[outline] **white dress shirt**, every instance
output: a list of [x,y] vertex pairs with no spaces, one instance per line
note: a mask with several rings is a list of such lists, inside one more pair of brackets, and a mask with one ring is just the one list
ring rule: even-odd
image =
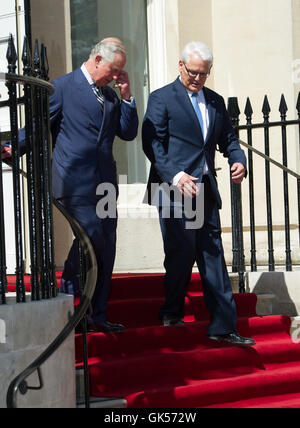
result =
[[[200,110],[202,116],[203,128],[203,138],[205,142],[207,135],[209,127],[209,117],[203,90],[201,90],[198,94],[197,99]],[[172,181],[172,185],[176,186],[185,173],[184,171],[181,171],[175,175]],[[208,171],[207,163],[205,162],[203,175],[207,175]],[[192,92],[187,89],[186,89],[189,96],[189,98],[192,104],[192,98],[193,92]]]
[[91,86],[95,83],[94,82],[91,76],[87,70],[84,63],[83,63],[81,67],[81,70],[84,75],[86,78],[88,82]]

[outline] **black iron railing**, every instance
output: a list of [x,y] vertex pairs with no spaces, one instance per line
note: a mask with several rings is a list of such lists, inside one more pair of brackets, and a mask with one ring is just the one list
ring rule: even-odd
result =
[[[16,301],[23,304],[26,300],[26,293],[24,281],[24,251],[22,197],[20,169],[20,150],[19,141],[20,115],[17,106],[24,103],[25,121],[26,156],[28,207],[31,272],[31,297],[32,301],[51,298],[57,296],[57,290],[54,257],[52,195],[51,185],[50,160],[51,154],[49,116],[49,96],[53,91],[53,86],[47,82],[47,60],[46,49],[42,45],[40,58],[38,42],[36,42],[33,64],[35,68],[32,68],[31,54],[26,37],[22,57],[24,68],[24,76],[16,75],[16,68],[17,56],[12,36],[9,41],[7,54],[8,66],[8,74],[0,73],[1,80],[5,80],[8,90],[8,101],[0,102],[0,108],[9,106],[10,122],[10,138],[12,153],[11,163],[12,167],[16,258]],[[1,243],[2,255],[0,262],[1,279],[0,288],[2,305],[6,303],[5,294],[7,282],[6,277],[5,242],[4,237]],[[24,87],[24,97],[18,98],[17,88]],[[3,185],[0,190],[1,207],[3,203]],[[2,223],[0,228],[4,228],[4,214],[2,210],[1,218]]]
[[[38,42],[35,43],[34,57],[32,61],[30,46],[25,37],[22,59],[24,75],[16,75],[17,56],[12,36],[10,36],[7,54],[8,66],[8,73],[0,73],[0,79],[6,82],[8,89],[8,100],[0,102],[0,108],[9,108],[10,116],[10,132],[2,133],[0,137],[11,142],[12,159],[3,161],[12,168],[13,181],[16,257],[16,303],[26,303],[23,258],[24,254],[22,197],[21,176],[26,178],[30,243],[30,253],[31,301],[57,297],[57,290],[54,257],[53,222],[52,205],[54,204],[68,221],[79,243],[81,280],[80,285],[80,302],[74,314],[62,331],[40,356],[12,381],[7,392],[7,406],[16,408],[18,393],[24,394],[33,389],[41,389],[44,385],[41,367],[66,339],[81,321],[82,322],[85,369],[85,397],[86,407],[89,407],[89,395],[87,355],[87,313],[90,307],[96,284],[98,267],[93,248],[84,230],[68,213],[59,202],[52,198],[51,179],[51,149],[49,114],[49,97],[54,87],[48,83],[48,65],[46,48],[42,45],[40,54]],[[0,164],[0,304],[6,304],[7,284],[7,276],[5,246],[5,237],[3,195],[2,162]],[[18,109],[19,105],[24,105],[26,150],[26,172],[20,167],[21,154],[19,142],[20,115]],[[26,379],[36,370],[41,384],[37,387],[28,386]],[[17,91],[21,86],[25,96],[18,96]]]
[[[86,314],[89,307],[90,307],[96,284],[97,278],[97,260],[91,243],[85,232],[82,228],[68,213],[60,203],[54,200],[55,205],[68,221],[72,229],[75,236],[80,243],[82,262],[84,266],[84,279],[81,288],[80,304],[78,305],[74,314],[61,332],[40,356],[12,381],[7,392],[7,408],[18,408],[17,402],[18,392],[24,395],[30,390],[42,389],[44,384],[41,367],[58,349],[82,320],[84,320],[83,331],[84,329],[84,336],[83,340],[85,352],[84,358],[85,364],[85,404],[88,409],[89,405],[89,391],[87,367],[86,365],[87,359],[86,328]],[[28,386],[26,379],[37,370],[40,385],[37,387]]]
[[[248,97],[245,109],[246,124],[240,126],[240,111],[237,98],[230,98],[228,105],[229,115],[237,136],[240,137],[242,131],[246,132],[247,142],[240,140],[241,145],[248,149],[249,213],[250,223],[249,227],[250,235],[250,261],[251,271],[257,271],[258,266],[257,259],[256,233],[257,233],[255,210],[256,203],[255,192],[255,183],[254,154],[265,160],[265,183],[259,183],[260,187],[265,185],[265,193],[266,215],[265,222],[267,230],[268,271],[276,271],[276,262],[274,254],[274,228],[272,204],[272,181],[271,164],[282,170],[283,178],[283,216],[285,248],[285,271],[292,271],[293,266],[291,241],[290,206],[289,176],[297,179],[297,205],[296,209],[298,214],[298,229],[300,233],[300,175],[288,167],[288,151],[289,143],[295,143],[289,139],[287,132],[288,127],[297,126],[296,135],[298,150],[300,146],[300,94],[299,94],[296,108],[298,115],[298,119],[292,120],[287,120],[287,105],[283,94],[279,105],[280,121],[270,122],[270,116],[271,111],[267,95],[265,96],[262,109],[263,121],[259,123],[252,123],[253,110]],[[244,281],[245,265],[244,242],[245,233],[243,212],[246,208],[242,203],[241,185],[232,184],[231,194],[232,198],[232,231],[233,255],[232,270],[239,273],[240,279],[240,292],[245,290]],[[270,128],[276,128],[281,132],[275,137],[277,142],[280,137],[282,156],[280,161],[269,156],[273,141],[270,135]],[[260,140],[264,140],[264,153],[253,146],[253,130],[263,130]],[[278,192],[276,204],[278,210]],[[263,205],[263,200],[258,202]]]

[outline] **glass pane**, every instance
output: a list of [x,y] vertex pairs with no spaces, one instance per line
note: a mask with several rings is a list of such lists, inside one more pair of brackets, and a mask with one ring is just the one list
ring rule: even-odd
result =
[[[73,62],[73,69],[79,67],[88,58],[92,46],[102,39],[111,36],[118,37],[125,43],[128,53],[128,59],[125,70],[129,73],[132,93],[136,100],[140,122],[142,121],[145,111],[149,89],[148,85],[147,50],[147,33],[146,0],[92,0],[71,0],[71,11]],[[119,174],[128,175],[128,183],[145,183],[148,175],[148,164],[142,150],[140,131],[136,141],[127,143],[116,138],[114,145],[114,153],[117,163]]]
[[83,62],[87,60],[91,51],[91,47],[98,42],[98,20],[96,11],[97,9],[97,0],[71,0],[71,26],[72,48],[72,53],[73,69],[80,67]]

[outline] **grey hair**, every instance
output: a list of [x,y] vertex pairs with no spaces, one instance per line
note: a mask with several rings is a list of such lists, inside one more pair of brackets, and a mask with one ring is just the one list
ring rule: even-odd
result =
[[102,58],[104,63],[111,62],[113,62],[116,54],[120,54],[126,57],[127,56],[126,49],[122,42],[120,41],[113,41],[108,39],[108,40],[104,39],[93,47],[91,51],[90,58],[94,58],[98,55],[101,55]]
[[203,61],[208,61],[212,66],[213,60],[213,56],[211,51],[207,45],[201,42],[192,41],[187,44],[184,48],[181,55],[181,59],[184,63],[188,63],[192,54],[196,55],[200,57]]

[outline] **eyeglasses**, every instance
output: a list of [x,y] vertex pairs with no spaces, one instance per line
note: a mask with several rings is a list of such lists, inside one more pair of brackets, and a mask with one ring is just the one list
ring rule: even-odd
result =
[[191,78],[195,78],[199,76],[201,80],[202,79],[206,79],[210,74],[211,73],[200,73],[189,70],[186,66],[185,63],[183,63],[186,70],[188,74]]

